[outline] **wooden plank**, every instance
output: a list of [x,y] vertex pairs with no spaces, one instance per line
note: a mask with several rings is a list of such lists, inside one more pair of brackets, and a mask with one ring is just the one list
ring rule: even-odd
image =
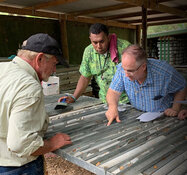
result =
[[142,7],[142,41],[141,45],[146,52],[147,46],[147,8],[144,7],[144,4]]
[[132,5],[136,6],[140,6],[144,5],[144,7],[149,8],[153,10],[159,11],[162,12],[176,15],[182,17],[187,17],[187,13],[184,11],[180,10],[176,8],[171,7],[160,4],[153,1],[145,0],[120,0],[121,2],[125,2]]
[[[118,15],[109,16],[105,17],[106,20],[110,20],[123,18],[134,17],[138,16],[142,16],[142,12],[135,12],[131,13],[127,13]],[[152,11],[154,10],[149,10],[148,12],[147,10],[147,15],[160,14],[164,12]]]
[[34,9],[34,10],[47,8],[53,6],[61,5],[77,1],[79,0],[51,0],[53,1],[43,2],[45,3],[40,3],[34,6],[26,7],[23,9]]
[[69,68],[59,67],[57,67],[56,72],[57,74],[67,72],[75,71],[79,71],[79,66],[70,66]]
[[138,25],[136,28],[136,43],[140,45],[141,45],[141,25]]
[[126,3],[121,3],[123,4],[114,5],[100,8],[92,9],[85,10],[74,12],[73,12],[68,13],[74,16],[77,16],[90,14],[103,12],[112,11],[123,9],[133,7],[133,5],[130,5]]
[[96,18],[80,17],[73,17],[75,16],[59,13],[60,14],[55,13],[45,12],[32,10],[30,9],[26,9],[13,7],[9,7],[0,5],[0,10],[1,12],[5,12],[15,14],[26,15],[42,17],[50,18],[58,20],[62,20],[73,21],[81,22],[90,24],[97,23],[103,23],[109,26],[119,27],[132,29],[136,29],[136,26],[128,24],[123,22],[119,22],[107,20],[100,19]]
[[64,59],[69,63],[69,52],[68,45],[67,32],[66,21],[65,20],[61,20],[59,21],[60,25],[61,37],[62,47],[62,51]]

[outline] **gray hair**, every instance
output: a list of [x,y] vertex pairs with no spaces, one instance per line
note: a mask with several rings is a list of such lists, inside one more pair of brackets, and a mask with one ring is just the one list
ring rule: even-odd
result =
[[135,57],[136,61],[137,62],[142,62],[140,63],[148,61],[147,60],[147,55],[144,49],[138,45],[136,44],[133,45],[130,45],[122,51],[122,55],[125,53],[129,55],[131,55]]
[[[17,56],[20,57],[24,57],[30,60],[32,60],[37,56],[38,52],[36,52],[28,50],[19,49],[17,53]],[[45,54],[44,52],[44,56],[45,55],[47,59],[49,59],[53,57],[53,55]]]

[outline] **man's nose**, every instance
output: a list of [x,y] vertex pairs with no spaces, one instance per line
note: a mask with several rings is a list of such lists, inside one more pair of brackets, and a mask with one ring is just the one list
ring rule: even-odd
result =
[[132,76],[130,75],[132,74],[127,71],[125,71],[125,76],[127,77]]
[[99,48],[101,48],[101,43],[98,43],[97,46]]

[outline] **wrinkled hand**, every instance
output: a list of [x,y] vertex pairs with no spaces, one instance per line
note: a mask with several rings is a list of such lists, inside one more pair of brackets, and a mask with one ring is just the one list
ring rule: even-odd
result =
[[178,112],[175,110],[171,108],[169,108],[165,110],[164,113],[166,116],[171,116],[172,117],[177,116]]
[[111,125],[111,123],[112,123],[115,118],[117,123],[118,121],[118,123],[121,122],[119,118],[118,110],[116,109],[111,109],[113,110],[109,109],[107,109],[109,110],[105,113],[106,117],[108,120],[107,126]]
[[187,109],[183,109],[185,110],[181,110],[178,115],[178,118],[181,120],[185,120],[183,119],[187,118]]
[[59,102],[60,102],[64,99],[66,99],[66,103],[70,104],[68,103],[74,103],[74,99],[70,96],[63,96],[59,98],[58,101]]
[[67,134],[61,133],[57,133],[57,134],[53,136],[50,140],[50,141],[54,147],[54,150],[53,151],[60,148],[61,147],[71,144],[72,144],[71,139]]

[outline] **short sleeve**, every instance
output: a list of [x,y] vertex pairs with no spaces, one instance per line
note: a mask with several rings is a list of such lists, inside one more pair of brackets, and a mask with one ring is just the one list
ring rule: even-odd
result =
[[121,92],[125,91],[125,89],[123,77],[123,70],[121,64],[121,63],[117,66],[117,70],[114,76],[110,85],[110,89],[111,89],[118,92],[123,93]]
[[80,67],[79,71],[81,74],[82,75],[85,77],[89,77],[93,74],[91,74],[90,65],[89,63],[91,59],[90,56],[91,58],[91,52],[89,48],[88,47],[84,50],[83,57]]

